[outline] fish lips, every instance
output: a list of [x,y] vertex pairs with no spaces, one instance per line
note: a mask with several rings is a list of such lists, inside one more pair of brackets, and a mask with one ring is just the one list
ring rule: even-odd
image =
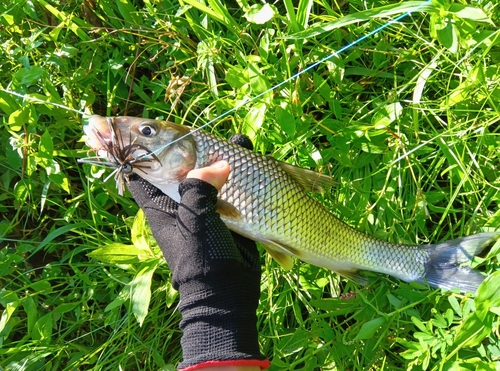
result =
[[98,115],[93,115],[88,118],[87,123],[83,127],[85,144],[89,147],[96,153],[98,157],[104,158],[108,158],[109,154],[109,149],[113,145],[113,141],[112,137],[113,133],[113,128],[112,124],[102,117]]

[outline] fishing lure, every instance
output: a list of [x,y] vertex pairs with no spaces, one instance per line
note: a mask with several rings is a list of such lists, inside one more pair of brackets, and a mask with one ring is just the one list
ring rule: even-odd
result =
[[[105,182],[114,176],[116,187],[121,197],[125,189],[125,184],[128,180],[128,176],[133,172],[134,168],[145,173],[147,169],[151,169],[151,165],[149,164],[152,160],[159,161],[158,157],[144,146],[136,143],[136,138],[132,139],[131,133],[128,141],[126,143],[121,136],[117,135],[116,125],[113,118],[107,118],[106,120],[110,134],[110,139],[106,139],[97,128],[92,127],[92,132],[99,140],[108,161],[103,161],[103,156],[99,156],[78,159],[78,163],[83,163],[115,169],[106,177]],[[133,153],[144,152],[139,156],[133,156]]]

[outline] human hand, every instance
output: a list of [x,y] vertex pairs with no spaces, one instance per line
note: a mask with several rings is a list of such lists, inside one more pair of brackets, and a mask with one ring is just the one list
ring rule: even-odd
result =
[[146,215],[154,235],[161,248],[173,275],[173,286],[179,290],[181,300],[179,308],[183,318],[179,327],[184,331],[181,342],[184,360],[179,367],[184,370],[198,369],[204,366],[255,366],[267,369],[269,362],[260,355],[257,338],[255,313],[260,294],[260,258],[254,242],[229,231],[216,212],[217,189],[223,186],[229,172],[229,164],[222,162],[210,167],[195,170],[189,173],[187,179],[179,185],[181,200],[178,204],[149,183],[138,177],[132,177],[129,186],[130,191]]

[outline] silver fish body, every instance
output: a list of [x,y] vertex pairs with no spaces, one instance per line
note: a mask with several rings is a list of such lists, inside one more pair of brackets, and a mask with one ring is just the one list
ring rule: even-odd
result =
[[104,118],[93,115],[84,129],[88,139],[87,144],[96,151],[103,150],[109,161],[116,161],[116,156],[110,156],[110,146],[103,145],[103,140],[112,141],[113,131],[117,135],[120,148],[138,147],[129,153],[133,171],[178,201],[177,187],[191,169],[204,167],[222,159],[230,163],[231,171],[227,181],[220,191],[219,213],[229,229],[261,243],[266,249],[284,268],[289,269],[292,265],[291,257],[334,271],[359,283],[367,282],[358,272],[366,270],[388,274],[408,282],[414,281],[427,282],[434,287],[449,289],[456,287],[462,291],[473,292],[484,279],[482,275],[461,264],[469,261],[486,246],[500,237],[500,232],[482,233],[433,245],[414,246],[388,243],[371,237],[352,228],[337,218],[320,203],[306,193],[320,191],[331,183],[327,177],[280,162],[270,157],[261,155],[202,131],[194,131],[186,127],[167,122],[129,117]]

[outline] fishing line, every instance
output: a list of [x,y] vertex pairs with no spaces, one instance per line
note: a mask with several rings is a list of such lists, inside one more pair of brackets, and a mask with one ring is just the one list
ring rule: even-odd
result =
[[[156,154],[169,146],[218,121],[233,113],[242,107],[258,99],[297,78],[309,71],[315,68],[321,64],[351,48],[390,26],[395,23],[418,11],[433,0],[428,0],[419,5],[414,10],[404,13],[397,17],[392,19],[368,33],[362,36],[350,43],[331,53],[325,57],[277,84],[266,90],[251,98],[247,98],[233,108],[224,112],[220,115],[209,121],[199,127],[192,130],[188,133],[160,147],[154,151],[139,156],[135,159],[138,160]],[[7,93],[27,100],[44,104],[48,104],[73,112],[80,114],[84,117],[90,115],[85,112],[68,107],[58,103],[46,101],[26,94],[22,94],[6,89],[0,88],[0,90]]]
[[80,114],[82,116],[89,116],[87,113],[68,107],[58,103],[46,101],[42,99],[30,96],[26,94],[22,94],[9,90],[1,88],[0,89],[0,90],[9,94],[11,94],[15,96],[20,97],[29,101],[52,105],[56,107],[60,108]]
[[248,98],[233,108],[225,112],[197,128],[193,129],[188,133],[168,143],[149,153],[137,157],[137,159],[156,154],[171,145],[189,136],[198,131],[199,131],[213,123],[220,120],[239,109],[245,105],[252,102],[284,85],[285,84],[299,77],[303,74],[313,69],[319,65],[340,54],[352,47],[358,44],[406,17],[419,10],[432,1],[433,0],[428,0],[417,6],[413,11],[406,12],[397,17],[392,19],[368,33],[360,37],[354,41],[342,47],[338,50],[333,52],[322,59],[310,65],[303,70],[298,72],[263,92],[257,95],[252,98]]

